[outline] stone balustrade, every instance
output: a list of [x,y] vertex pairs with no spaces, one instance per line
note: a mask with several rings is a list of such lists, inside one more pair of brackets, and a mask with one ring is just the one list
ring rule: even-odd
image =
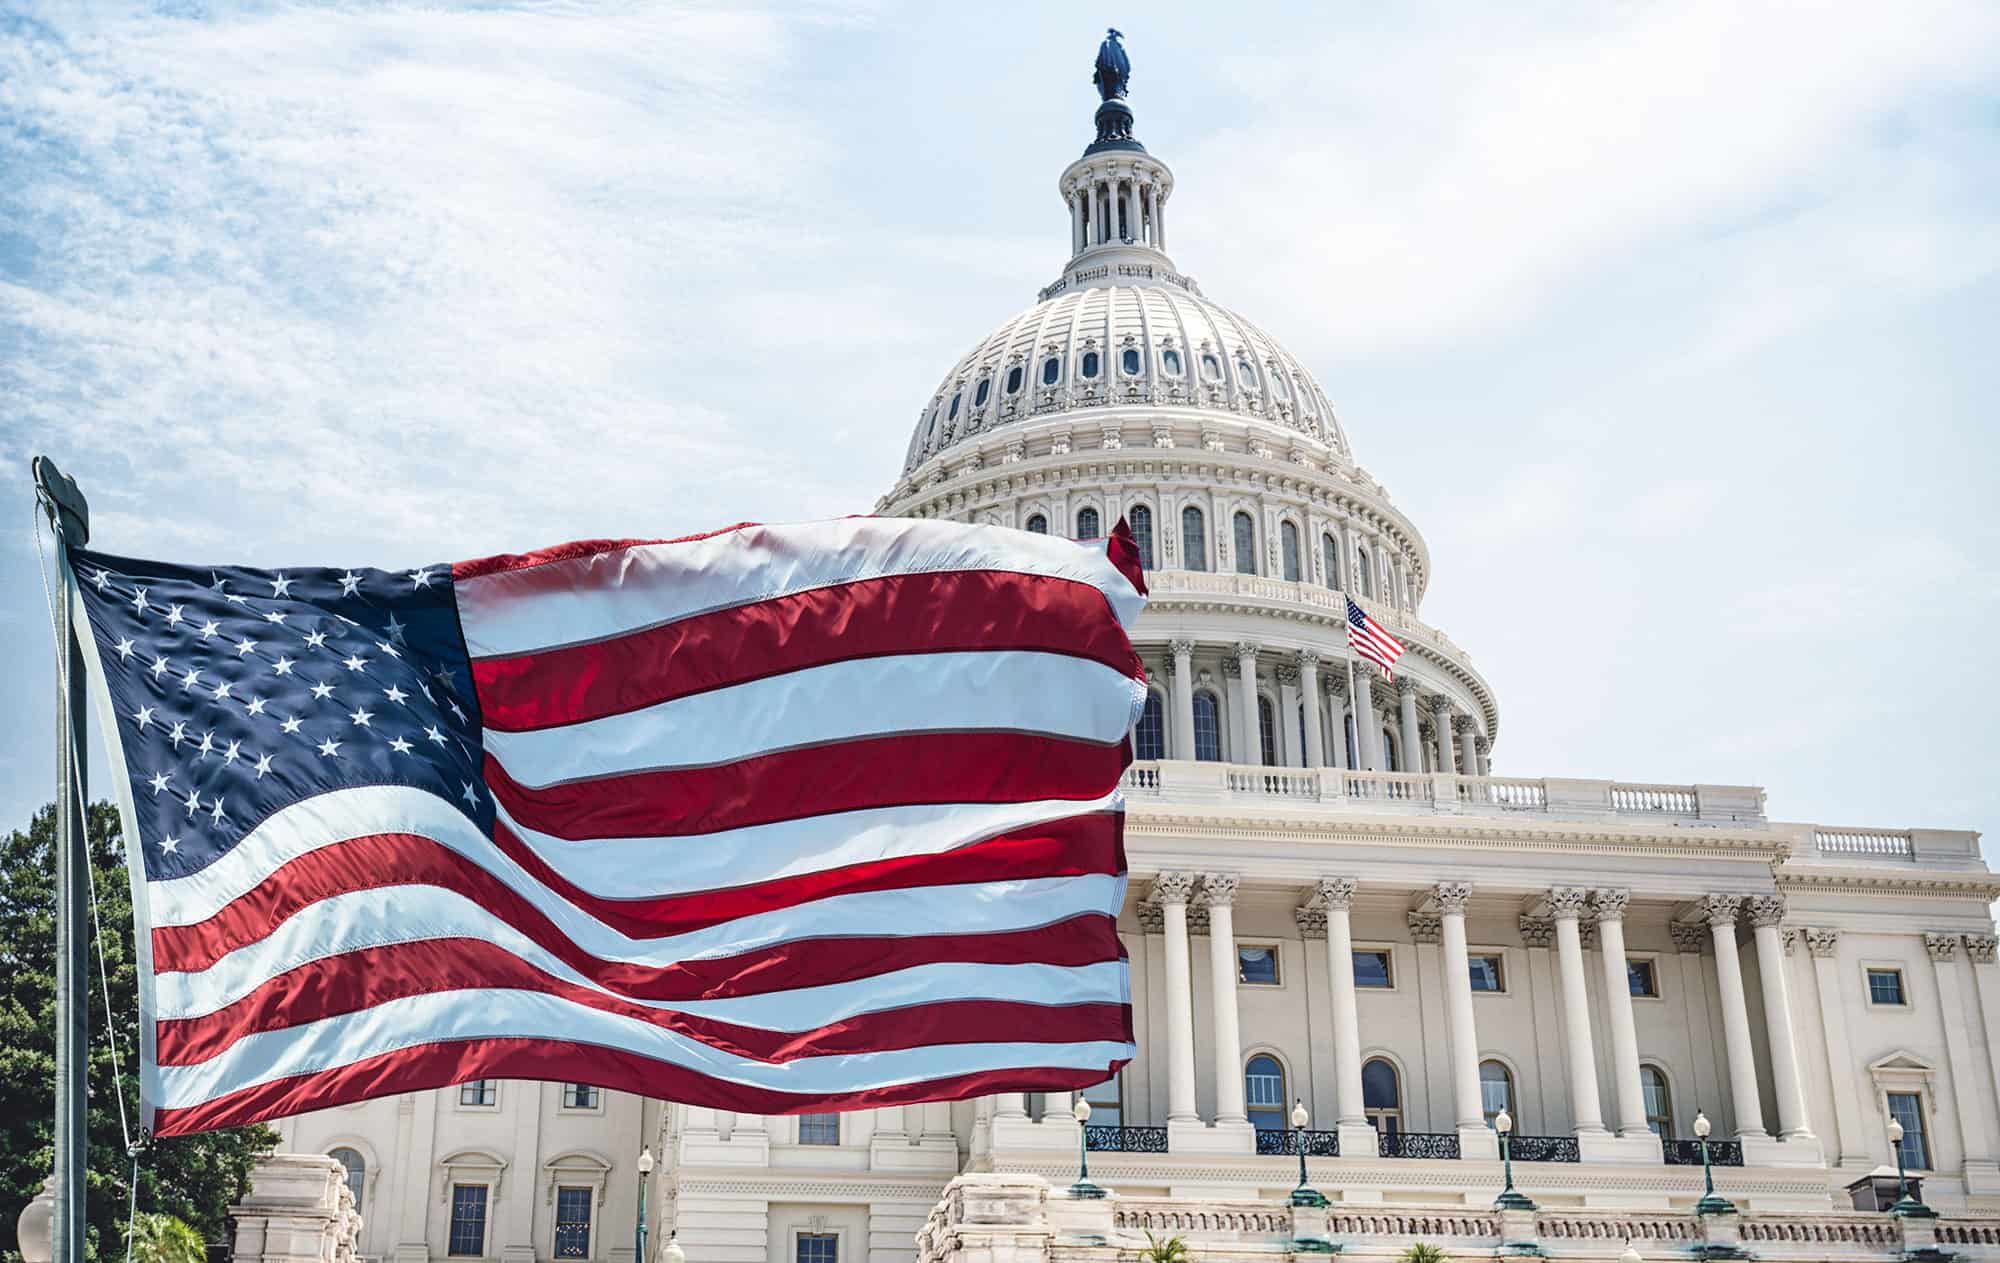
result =
[[1765,822],[1763,790],[1748,786],[1662,785],[1576,779],[1465,776],[1445,773],[1397,773],[1162,760],[1133,763],[1125,775],[1125,788],[1134,799],[1152,797],[1179,802],[1262,800],[1276,805],[1308,803],[1356,810],[1478,815],[1532,814],[1569,819],[1609,816],[1684,822],[1759,824]]

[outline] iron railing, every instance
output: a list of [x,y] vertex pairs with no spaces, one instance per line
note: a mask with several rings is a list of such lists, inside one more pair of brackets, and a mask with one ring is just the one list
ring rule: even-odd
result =
[[1084,1136],[1086,1148],[1091,1151],[1133,1153],[1167,1153],[1167,1127],[1135,1126],[1085,1125]]
[[[1259,1129],[1256,1133],[1256,1152],[1261,1155],[1296,1156],[1299,1151],[1293,1130]],[[1303,1132],[1305,1155],[1312,1157],[1339,1157],[1338,1132],[1309,1130]]]
[[1511,1158],[1518,1162],[1539,1162],[1580,1163],[1580,1149],[1575,1136],[1553,1136],[1513,1135],[1508,1142]]
[[1397,1132],[1379,1134],[1378,1139],[1378,1154],[1385,1158],[1419,1158],[1458,1159],[1461,1155],[1459,1138],[1456,1133],[1428,1133]]
[[[1701,1142],[1697,1140],[1677,1139],[1663,1141],[1664,1162],[1668,1165],[1702,1165]],[[1744,1165],[1743,1145],[1740,1141],[1712,1140],[1708,1143],[1711,1164],[1715,1166],[1732,1166],[1739,1167]]]

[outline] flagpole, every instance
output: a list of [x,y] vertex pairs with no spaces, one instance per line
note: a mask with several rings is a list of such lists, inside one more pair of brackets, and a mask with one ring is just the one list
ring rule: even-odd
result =
[[1361,718],[1358,712],[1358,700],[1355,694],[1351,645],[1344,658],[1347,692],[1347,706],[1353,718],[1352,742],[1350,746],[1347,722],[1343,719],[1341,736],[1345,754],[1344,765],[1351,760],[1353,768],[1361,770],[1359,743]]
[[53,1260],[57,1263],[83,1263],[85,1246],[87,1137],[87,903],[90,872],[84,815],[86,797],[84,681],[83,655],[73,623],[74,579],[65,550],[88,543],[88,504],[74,482],[44,456],[33,460],[37,499],[55,531],[58,543],[55,627],[58,659],[56,795],[57,945],[56,958],[56,1056],[54,1157]]

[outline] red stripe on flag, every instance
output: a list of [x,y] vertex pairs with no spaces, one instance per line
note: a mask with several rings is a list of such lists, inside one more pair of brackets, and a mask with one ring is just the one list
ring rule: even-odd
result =
[[490,753],[485,758],[485,780],[512,820],[537,832],[572,839],[700,834],[796,818],[871,808],[974,802],[1001,803],[1054,799],[1091,800],[1112,792],[1131,758],[1128,741],[1105,745],[1036,732],[934,732],[867,737],[770,753],[710,767],[666,769],[569,782],[533,789],[518,785]]
[[251,1123],[388,1095],[436,1088],[484,1077],[572,1081],[669,1100],[698,1101],[715,1108],[770,1115],[842,1110],[957,1099],[1006,1091],[1069,1091],[1101,1083],[1125,1063],[1119,1060],[1102,1070],[1061,1067],[1027,1067],[979,1072],[828,1095],[779,1092],[724,1080],[617,1049],[565,1041],[514,1039],[458,1041],[423,1045],[373,1057],[341,1067],[246,1088],[191,1107],[158,1111],[155,1134],[170,1136]]
[[496,555],[453,563],[452,574],[454,582],[497,573],[529,569],[544,565],[642,546],[691,542],[712,538],[760,524],[752,522],[741,522],[720,529],[668,539],[600,539],[576,541],[524,553]]
[[1148,595],[1148,588],[1145,579],[1139,550],[1126,518],[1121,515],[1107,540],[1107,557],[1140,595]]
[[1090,659],[1142,680],[1143,668],[1098,588],[1080,581],[1002,571],[976,570],[887,576],[831,586],[711,612],[605,640],[472,662],[484,726],[505,731],[539,729],[602,718],[690,695],[828,663],[897,654],[985,650],[1039,650]]
[[210,1059],[244,1036],[304,1024],[402,998],[453,991],[499,989],[536,992],[678,1032],[736,1056],[774,1064],[812,1056],[967,1043],[1125,1041],[1131,1039],[1130,1006],[1107,1003],[1053,1005],[982,998],[928,1001],[859,1014],[819,1027],[800,1030],[770,1029],[638,1004],[554,977],[493,943],[474,939],[447,939],[388,945],[311,961],[279,975],[227,1007],[197,1018],[161,1021],[158,1025],[158,1064],[191,1065]]

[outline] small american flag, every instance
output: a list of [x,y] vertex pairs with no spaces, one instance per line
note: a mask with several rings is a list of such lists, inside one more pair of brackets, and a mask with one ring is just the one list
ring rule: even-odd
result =
[[1380,666],[1385,677],[1393,678],[1392,666],[1404,651],[1404,646],[1348,596],[1345,600],[1349,645],[1357,653]]
[[1001,1090],[1070,1090],[1101,1081],[1134,1054],[1127,965],[1114,926],[1126,886],[1120,780],[1144,675],[1125,633],[1145,602],[1129,531],[1091,546],[992,527],[861,517],[799,526],[742,526],[678,541],[601,541],[408,571],[189,567],[72,550],[100,706],[120,778],[141,938],[143,1106],[158,1135],[188,1133],[485,1077],[568,1080],[745,1112],[783,1113],[941,1100]]

